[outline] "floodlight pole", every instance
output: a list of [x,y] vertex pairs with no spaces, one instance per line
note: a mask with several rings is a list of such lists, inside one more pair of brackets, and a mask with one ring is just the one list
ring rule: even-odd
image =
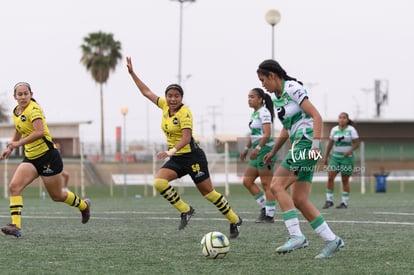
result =
[[195,2],[195,0],[170,0],[173,1],[178,1],[180,4],[179,24],[179,44],[178,63],[178,72],[177,76],[178,80],[177,82],[180,86],[181,85],[182,79],[182,46],[183,34],[182,36],[183,30],[182,32],[183,26],[183,6],[184,2]]
[[126,154],[127,154],[126,135],[126,116],[128,113],[128,108],[126,107],[122,107],[121,109],[121,113],[123,117],[123,129],[122,149],[122,154],[123,174],[123,182],[124,180],[123,189],[124,197],[127,197],[127,158]]
[[274,29],[275,25],[276,25],[280,22],[281,16],[280,12],[279,11],[275,9],[271,9],[266,13],[265,18],[266,22],[271,25],[272,29],[272,42],[271,47],[272,59],[274,59],[275,58],[274,53],[275,40]]

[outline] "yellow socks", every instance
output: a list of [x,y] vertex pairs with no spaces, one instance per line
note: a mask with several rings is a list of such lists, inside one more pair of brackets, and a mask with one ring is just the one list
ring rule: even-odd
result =
[[182,200],[174,188],[169,184],[167,180],[159,178],[155,178],[153,183],[156,190],[180,212],[183,213],[187,212],[190,210],[190,206]]
[[70,191],[67,191],[67,197],[64,202],[65,203],[71,206],[79,208],[80,211],[82,211],[86,209],[87,205],[85,201],[81,199],[77,195]]
[[221,194],[214,190],[203,197],[205,197],[205,198],[214,204],[223,215],[227,218],[230,223],[237,223],[239,220],[238,216],[234,213],[225,197]]
[[22,196],[10,196],[10,212],[11,216],[12,224],[14,224],[19,228],[21,228],[21,214],[23,206],[23,200]]

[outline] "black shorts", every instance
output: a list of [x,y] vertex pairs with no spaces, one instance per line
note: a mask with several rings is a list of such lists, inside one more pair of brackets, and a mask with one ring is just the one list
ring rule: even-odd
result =
[[172,156],[161,168],[167,168],[172,170],[176,172],[179,178],[180,178],[188,174],[191,177],[195,184],[199,183],[210,177],[209,173],[208,164],[206,156],[204,152],[201,148],[196,148],[192,152],[181,155],[176,156]]
[[25,162],[30,163],[34,165],[36,169],[38,174],[42,176],[51,176],[56,175],[62,172],[63,170],[63,164],[61,156],[58,150],[53,148],[53,149],[48,150],[44,155],[38,158],[30,160],[25,157],[22,162]]

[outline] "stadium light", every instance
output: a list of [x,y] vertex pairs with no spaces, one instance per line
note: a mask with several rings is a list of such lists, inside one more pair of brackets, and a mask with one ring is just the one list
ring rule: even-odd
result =
[[274,59],[274,43],[275,45],[274,29],[275,25],[276,25],[280,22],[281,16],[280,12],[279,11],[275,9],[271,9],[266,13],[265,18],[266,22],[271,25],[272,29],[272,43],[271,45],[272,59]]

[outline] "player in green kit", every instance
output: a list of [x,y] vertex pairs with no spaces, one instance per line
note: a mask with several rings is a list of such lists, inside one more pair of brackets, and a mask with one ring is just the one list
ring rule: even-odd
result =
[[[248,95],[248,101],[249,107],[254,108],[249,125],[250,133],[246,146],[240,156],[241,161],[245,161],[249,150],[251,149],[249,162],[243,177],[243,184],[249,191],[261,208],[260,215],[256,220],[256,223],[273,223],[276,206],[276,201],[270,189],[270,184],[273,174],[273,170],[276,160],[276,156],[272,159],[272,163],[268,165],[264,163],[263,159],[266,154],[271,151],[274,144],[273,137],[273,131],[274,109],[271,97],[259,88],[253,88]],[[263,191],[254,181],[259,177],[263,187]]]
[[325,245],[321,253],[316,256],[317,259],[324,259],[332,257],[334,253],[344,246],[343,240],[334,234],[319,211],[308,198],[314,171],[317,160],[321,158],[320,147],[321,143],[322,119],[318,111],[310,101],[307,92],[299,81],[289,76],[276,60],[264,60],[257,69],[257,75],[263,86],[268,92],[275,94],[274,102],[278,117],[283,126],[280,134],[272,150],[264,157],[265,163],[269,161],[289,138],[291,143],[291,148],[276,171],[271,183],[271,189],[278,202],[285,225],[289,233],[289,237],[286,243],[276,248],[277,253],[287,253],[308,246],[308,242],[301,230],[296,208],[300,211],[317,234],[325,241]]
[[326,209],[334,205],[333,201],[334,195],[334,180],[337,174],[341,172],[342,188],[342,202],[335,208],[344,209],[348,207],[350,190],[349,179],[353,172],[354,168],[354,162],[355,162],[353,153],[359,146],[359,137],[356,129],[352,126],[353,122],[347,113],[343,112],[339,114],[338,121],[338,125],[334,126],[331,130],[329,138],[330,138],[327,148],[325,158],[325,165],[327,165],[328,175],[328,180],[326,192],[326,201],[322,208]]

